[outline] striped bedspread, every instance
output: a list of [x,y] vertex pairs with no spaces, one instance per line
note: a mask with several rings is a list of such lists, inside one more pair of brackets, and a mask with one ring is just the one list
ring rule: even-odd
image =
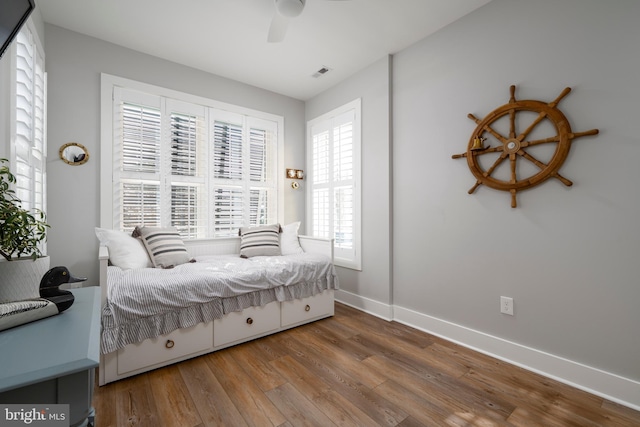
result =
[[222,317],[226,314],[252,306],[261,306],[274,301],[286,301],[311,296],[328,289],[338,289],[338,279],[333,265],[327,257],[307,253],[297,255],[243,258],[236,255],[197,257],[196,262],[179,265],[172,269],[163,270],[151,268],[125,270],[109,265],[107,274],[109,287],[106,302],[102,309],[101,353],[106,354],[130,344]]

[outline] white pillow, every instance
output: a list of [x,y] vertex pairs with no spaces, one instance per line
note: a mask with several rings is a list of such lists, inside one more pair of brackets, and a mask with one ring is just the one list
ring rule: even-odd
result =
[[305,253],[299,243],[298,236],[298,230],[300,225],[299,221],[283,226],[280,238],[280,246],[282,255],[287,255],[298,254]]
[[190,261],[189,255],[183,240],[175,227],[136,227],[135,233],[139,235],[144,245],[153,265],[160,268],[172,268],[178,265],[186,263]]
[[125,269],[148,268],[153,266],[143,242],[122,231],[105,229],[96,227],[95,229],[96,235],[102,245],[107,247],[109,251],[109,259],[112,265]]
[[281,228],[279,224],[264,225],[251,227],[240,227],[239,234],[241,238],[240,247],[240,255],[243,259],[255,256],[277,256],[281,255],[279,236]]

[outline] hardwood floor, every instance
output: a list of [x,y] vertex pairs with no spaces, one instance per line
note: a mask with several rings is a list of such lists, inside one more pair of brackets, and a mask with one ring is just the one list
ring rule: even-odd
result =
[[95,390],[96,427],[120,426],[183,427],[210,426],[403,426],[640,426],[640,413],[625,407],[394,322],[389,322],[337,303],[333,317],[100,387]]

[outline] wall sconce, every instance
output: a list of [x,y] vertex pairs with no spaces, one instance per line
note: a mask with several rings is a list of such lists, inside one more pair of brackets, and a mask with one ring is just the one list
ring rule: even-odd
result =
[[[286,171],[286,177],[290,179],[304,179],[304,171],[302,170],[287,168]],[[295,189],[299,188],[299,183],[295,181],[291,183],[292,188]]]
[[294,179],[303,179],[304,177],[304,171],[295,169],[287,168],[286,170],[286,174],[287,178]]

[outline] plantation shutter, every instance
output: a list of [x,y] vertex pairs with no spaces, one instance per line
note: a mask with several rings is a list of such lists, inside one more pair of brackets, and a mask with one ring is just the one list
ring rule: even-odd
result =
[[252,118],[248,121],[249,135],[249,159],[248,166],[250,179],[249,184],[249,224],[253,226],[270,224],[276,222],[277,205],[276,188],[277,188],[275,167],[276,163],[276,143],[275,139],[276,129],[272,122]]
[[114,182],[119,184],[114,186],[114,210],[117,215],[114,222],[114,227],[130,233],[137,226],[151,226],[158,227],[162,225],[161,206],[161,136],[162,132],[161,105],[159,97],[150,96],[116,88],[114,95],[116,113],[114,123],[114,134],[117,142],[114,146]]
[[46,211],[46,108],[46,76],[44,68],[44,57],[39,49],[34,35],[29,26],[24,25],[16,38],[16,64],[15,129],[13,149],[14,171],[16,178],[16,195],[22,202],[23,207],[28,210],[35,209]]
[[352,110],[335,118],[333,126],[333,200],[334,211],[333,216],[333,226],[335,241],[335,250],[351,251],[354,247],[353,237],[354,219],[354,191],[353,134],[354,114]]
[[183,238],[190,239],[207,237],[206,230],[207,223],[206,172],[206,136],[207,132],[206,109],[201,106],[173,100],[166,100],[166,107],[169,117],[170,150],[169,161],[170,188],[168,196],[170,200],[170,224],[175,227]]
[[242,119],[240,115],[218,113],[213,123],[213,139],[212,143],[213,155],[214,205],[214,236],[228,236],[237,235],[238,229],[244,225],[245,217],[244,212],[245,206],[244,202],[243,169],[243,143],[244,135]]
[[240,227],[272,223],[277,222],[277,200],[275,170],[276,158],[276,144],[275,137],[277,130],[273,122],[225,112],[216,111],[213,123],[213,157],[214,217],[214,236],[237,236]]
[[308,146],[309,193],[308,198],[308,218],[313,236],[334,239],[334,256],[337,265],[360,269],[359,229],[360,231],[359,192],[359,167],[360,157],[359,114],[360,102],[356,101],[336,110],[309,123]]
[[311,177],[312,199],[311,216],[312,214],[312,235],[317,237],[326,238],[333,238],[332,229],[330,226],[331,220],[330,189],[330,158],[331,154],[330,137],[330,123],[323,123],[312,128],[312,173]]
[[114,227],[130,232],[136,226],[176,227],[182,237],[188,239],[236,236],[240,227],[277,222],[277,122],[179,100],[113,86],[113,148],[113,189]]

